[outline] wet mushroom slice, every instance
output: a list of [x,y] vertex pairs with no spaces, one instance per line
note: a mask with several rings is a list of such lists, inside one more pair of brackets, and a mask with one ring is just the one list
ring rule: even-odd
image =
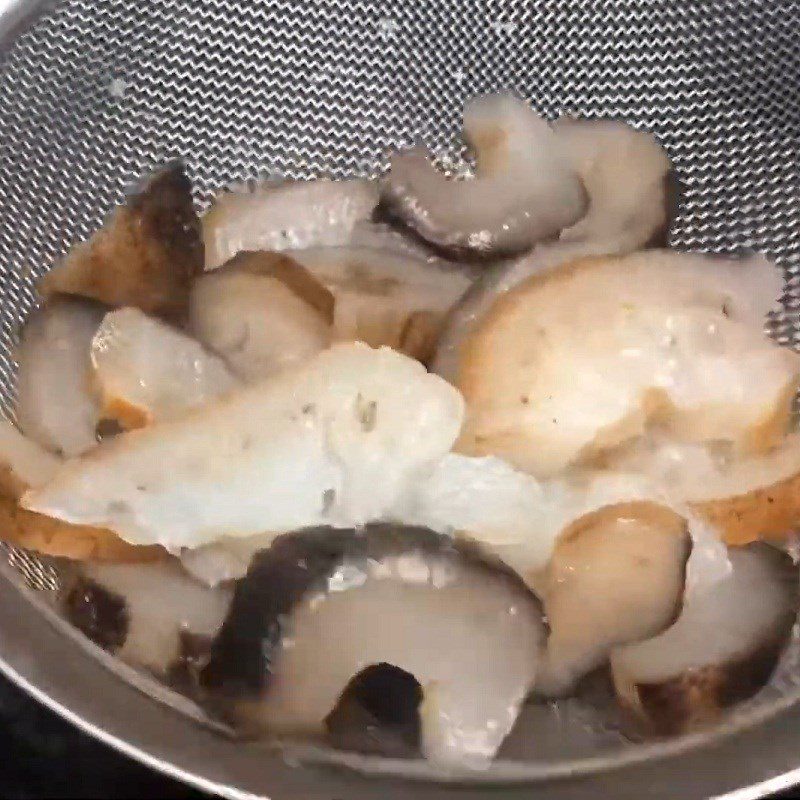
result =
[[327,347],[331,343],[334,300],[330,292],[302,266],[288,256],[267,252],[242,252],[220,268],[196,279],[192,288],[190,306],[190,328],[194,335],[210,349],[221,356],[236,375],[248,383],[268,377],[293,364],[301,363]]
[[386,345],[426,363],[436,346],[444,317],[472,283],[474,274],[469,268],[440,259],[369,247],[348,246],[335,248],[313,248],[292,253],[293,258],[308,269],[332,294],[335,300],[333,316],[333,337],[345,341],[359,340],[373,346]]
[[624,255],[643,247],[664,243],[666,233],[676,213],[678,189],[669,158],[650,133],[636,130],[622,123],[605,120],[574,120],[564,118],[555,123],[554,132],[586,189],[589,205],[583,217],[560,233],[558,241],[539,244],[528,254],[516,259],[503,261],[484,271],[447,317],[437,348],[432,370],[449,380],[456,381],[461,346],[495,301],[524,280],[590,256]]
[[229,393],[240,383],[230,372],[222,359],[204,349],[200,343],[173,327],[134,308],[125,308],[111,312],[105,316],[91,343],[91,361],[94,371],[94,382],[99,398],[101,419],[118,421],[122,429],[142,427],[154,422],[179,416],[186,411]]
[[84,564],[65,598],[65,611],[68,619],[97,644],[113,652],[124,661],[164,675],[180,658],[182,636],[186,634],[212,638],[217,632],[226,616],[233,591],[227,587],[209,589],[192,580],[173,561],[159,564]]
[[48,485],[26,492],[21,502],[27,508],[75,523],[109,526],[132,544],[161,544],[171,550],[204,545],[227,536],[240,538],[322,524],[353,526],[384,517],[451,448],[463,421],[463,402],[457,391],[417,362],[388,348],[374,350],[361,343],[339,344],[270,380],[240,389],[181,418],[123,434],[93,452],[92,457],[68,461]]
[[43,485],[53,478],[63,464],[62,460],[23,435],[10,422],[0,421],[0,540],[47,555],[81,561],[85,560],[131,562],[157,561],[165,557],[165,551],[159,547],[135,547],[125,542],[110,530],[88,526],[75,525],[22,509],[18,504],[19,499],[26,490]]
[[[367,667],[388,664],[414,677],[424,694],[419,708],[420,744],[423,755],[440,764],[479,766],[491,759],[511,727],[535,677],[537,657],[545,633],[539,604],[516,575],[484,559],[474,548],[420,528],[374,525],[358,530],[313,529],[285,535],[256,556],[245,579],[238,584],[229,615],[213,645],[210,660],[200,679],[216,707],[224,709],[247,733],[322,734],[335,719],[329,716],[355,677]],[[414,692],[397,691],[408,702],[415,702]],[[404,718],[413,717],[413,709],[405,708]]]
[[42,278],[37,288],[46,299],[57,294],[77,295],[94,299],[113,307],[135,306],[147,313],[178,321],[185,319],[190,281],[203,269],[204,261],[199,221],[193,207],[190,182],[181,163],[174,163],[158,171],[114,213],[89,241],[72,249],[63,262]]
[[464,109],[464,135],[475,150],[477,164],[475,180],[452,180],[439,173],[420,149],[399,153],[392,158],[390,172],[384,183],[382,201],[390,214],[400,219],[427,242],[451,255],[463,257],[493,257],[523,252],[538,242],[552,238],[580,218],[586,207],[585,193],[580,181],[550,126],[523,101],[508,95],[486,95],[469,101]]
[[753,694],[767,682],[789,637],[797,612],[797,576],[788,557],[768,546],[759,544],[741,548],[731,548],[729,554],[732,570],[728,576],[696,592],[688,592],[680,615],[674,625],[654,638],[612,650],[610,660],[618,700],[636,722],[647,731],[662,735],[683,733],[715,721],[726,707]]
[[584,463],[654,428],[680,442],[727,442],[737,456],[764,453],[782,441],[790,425],[792,401],[800,374],[800,357],[768,339],[763,330],[764,317],[782,291],[782,274],[762,258],[730,261],[667,251],[645,251],[622,258],[588,259],[530,279],[503,295],[474,329],[462,347],[457,383],[467,403],[467,418],[456,450],[469,455],[495,455],[541,478],[558,474],[571,465]]
[[98,409],[92,390],[90,352],[92,339],[107,309],[95,302],[75,298],[61,297],[54,299],[32,314],[23,327],[17,352],[18,368],[16,413],[19,425],[24,434],[51,451],[70,457],[83,453],[96,445],[96,427],[98,419]]
[[263,183],[241,191],[222,193],[202,219],[206,269],[215,269],[240,252],[258,250],[275,251],[347,244],[356,223],[369,219],[377,204],[379,192],[377,183],[364,180],[336,181],[319,180],[304,182],[291,182],[283,184]]
[[585,215],[573,225],[561,231],[559,238],[561,242],[604,242],[607,254],[631,252],[640,248],[665,245],[667,231],[675,212],[678,190],[671,163],[666,153],[649,132],[639,131],[623,123],[611,120],[583,120],[562,117],[553,124],[554,132],[585,187],[590,204]]
[[580,678],[605,662],[613,646],[643,639],[661,631],[674,620],[682,597],[685,566],[689,551],[689,540],[684,520],[671,510],[651,503],[640,502],[607,507],[585,516],[567,528],[559,539],[546,572],[537,583],[537,591],[543,600],[550,631],[536,685],[537,693],[549,696],[562,696],[571,692]]

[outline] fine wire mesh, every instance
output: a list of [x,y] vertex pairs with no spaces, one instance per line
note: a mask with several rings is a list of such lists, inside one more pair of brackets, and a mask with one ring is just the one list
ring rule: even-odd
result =
[[[487,2],[455,0],[379,3],[346,0],[68,0],[51,9],[4,54],[0,76],[0,408],[9,415],[13,401],[13,345],[19,325],[35,301],[32,282],[75,242],[88,237],[130,184],[148,170],[178,155],[185,160],[202,209],[218,187],[265,174],[297,179],[379,174],[389,150],[422,140],[443,163],[456,164],[462,152],[458,137],[463,100],[477,93],[513,89],[546,116],[616,117],[654,132],[671,155],[683,187],[681,211],[671,236],[674,247],[718,252],[759,249],[778,260],[790,277],[783,310],[772,323],[779,341],[800,346],[800,168],[797,157],[800,126],[800,0],[554,0]],[[5,548],[30,585],[54,590],[58,579],[52,565],[14,548]]]

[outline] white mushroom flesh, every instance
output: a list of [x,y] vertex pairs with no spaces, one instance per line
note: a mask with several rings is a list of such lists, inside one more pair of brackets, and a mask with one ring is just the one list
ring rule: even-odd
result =
[[277,277],[236,271],[221,271],[207,274],[194,282],[190,298],[190,330],[203,344],[222,357],[237,376],[247,382],[255,382],[275,374],[289,366],[303,363],[330,345],[332,336],[329,323],[319,312]]
[[797,575],[787,568],[786,557],[764,545],[745,548],[731,548],[729,555],[732,568],[727,578],[693,588],[688,586],[681,614],[673,625],[656,637],[612,650],[610,661],[616,689],[622,704],[652,728],[663,733],[676,733],[713,720],[725,705],[753,694],[769,678],[795,619],[797,600]]
[[266,183],[253,189],[221,194],[202,220],[205,249],[206,269],[213,269],[223,264],[239,252],[247,250],[265,250],[278,251],[316,246],[335,246],[347,243],[355,224],[370,217],[378,201],[378,188],[376,183],[363,180],[339,181],[318,180],[277,185]]
[[135,427],[179,416],[187,410],[229,393],[239,383],[220,358],[204,349],[200,343],[180,331],[133,308],[123,308],[106,315],[91,344],[91,357],[96,388],[99,392],[104,416],[119,419],[124,427]]
[[732,568],[728,577],[687,592],[681,612],[674,625],[652,639],[623,647],[612,652],[612,665],[615,671],[634,677],[638,683],[659,683],[688,670],[735,660],[748,651],[756,648],[761,636],[773,630],[774,625],[791,609],[792,597],[770,558],[758,548],[731,548],[728,553]]
[[416,315],[427,314],[430,321],[431,334],[436,336],[445,315],[471,285],[472,277],[468,272],[448,265],[439,259],[424,260],[401,253],[364,247],[317,248],[294,252],[292,256],[304,266],[330,290],[335,299],[333,329],[334,339],[347,341],[360,340],[372,346],[386,345],[402,350],[409,323]]
[[464,405],[457,391],[413,360],[385,348],[376,351],[363,344],[340,344],[320,354],[305,365],[194,411],[183,418],[123,434],[100,449],[93,458],[68,462],[49,485],[24,496],[24,507],[69,521],[108,527],[133,544],[160,543],[170,549],[193,547],[227,536],[241,537],[317,524],[355,525],[383,517],[418,478],[450,450],[461,426]]
[[52,478],[62,463],[61,459],[32,440],[26,437],[10,422],[3,420],[0,423],[0,469],[4,468],[9,471],[11,479],[19,489],[43,485]]
[[[544,631],[539,605],[516,577],[482,560],[475,551],[466,556],[446,538],[427,535],[427,544],[415,548],[412,541],[398,548],[380,543],[384,526],[371,526],[358,532],[306,531],[277,540],[273,550],[261,553],[238,589],[229,616],[213,648],[204,684],[227,695],[234,703],[237,720],[260,731],[287,733],[324,733],[324,722],[352,677],[370,665],[386,663],[412,674],[422,687],[421,750],[428,759],[442,765],[485,767],[507,735],[533,682]],[[292,543],[317,536],[320,544],[294,547]]]
[[98,410],[92,388],[90,353],[91,341],[106,312],[102,307],[92,302],[69,298],[58,298],[34,313],[24,326],[17,354],[19,364],[16,409],[18,423],[23,433],[49,450],[70,457],[84,452],[97,445],[96,429]]
[[276,730],[317,731],[351,677],[366,665],[383,662],[393,664],[414,675],[423,688],[422,727],[422,752],[428,759],[444,764],[465,763],[480,767],[493,757],[512,725],[535,677],[538,650],[544,638],[543,624],[502,587],[501,581],[489,581],[484,574],[435,574],[422,560],[404,557],[380,564],[380,575],[353,575],[345,568],[331,580],[363,580],[368,584],[360,591],[332,591],[323,604],[312,598],[292,615],[291,647],[283,651],[276,691],[267,695],[263,711],[266,724]]
[[609,120],[581,120],[561,118],[554,125],[554,132],[583,183],[589,199],[587,213],[572,226],[561,231],[559,238],[561,242],[586,242],[605,243],[603,250],[607,253],[626,253],[654,243],[653,239],[664,233],[669,220],[671,202],[669,177],[672,162],[650,132],[638,131],[623,123]]

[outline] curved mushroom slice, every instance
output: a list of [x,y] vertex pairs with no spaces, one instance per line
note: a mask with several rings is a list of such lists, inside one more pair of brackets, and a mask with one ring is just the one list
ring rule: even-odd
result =
[[333,336],[339,340],[361,340],[372,346],[386,345],[425,362],[430,356],[435,346],[444,316],[471,284],[472,276],[468,270],[458,268],[439,259],[422,259],[401,253],[364,247],[312,248],[291,255],[324,284],[334,297]]
[[457,449],[472,455],[496,455],[537,476],[549,476],[642,434],[648,426],[658,426],[680,441],[728,441],[738,454],[764,452],[782,440],[787,430],[800,368],[799,356],[771,342],[763,333],[763,316],[780,292],[782,277],[763,259],[731,262],[663,251],[649,251],[619,259],[592,259],[526,281],[499,300],[463,345],[458,384],[467,402],[468,415]]
[[603,663],[614,646],[643,639],[661,631],[674,620],[681,598],[689,541],[684,520],[671,510],[651,503],[640,502],[608,507],[585,516],[567,528],[559,538],[546,573],[538,583],[550,632],[536,687],[539,693],[549,696],[561,696],[569,693],[580,678]]
[[370,217],[378,201],[378,188],[375,182],[360,180],[340,181],[319,180],[278,185],[263,184],[247,192],[228,192],[221,194],[202,220],[206,269],[213,269],[223,264],[240,251],[261,250],[277,251],[322,246],[336,246],[346,244],[356,224]]
[[113,652],[126,662],[163,674],[176,663],[181,655],[182,637],[186,635],[211,639],[220,628],[230,605],[232,592],[229,588],[207,589],[186,576],[174,561],[160,564],[138,565],[112,564],[86,564],[81,567],[81,574],[66,596],[66,613],[71,622],[96,643]]
[[239,254],[223,267],[197,279],[192,287],[190,307],[190,328],[199,340],[223,358],[237,376],[248,382],[258,381],[288,366],[308,360],[330,344],[334,302],[331,294],[305,268],[289,257],[280,254],[263,252],[248,252]]
[[733,570],[728,577],[696,592],[688,592],[680,615],[675,624],[655,638],[616,649],[611,654],[611,667],[619,701],[645,727],[658,734],[680,733],[714,721],[725,707],[755,693],[769,678],[794,623],[797,603],[797,577],[787,557],[763,544],[745,548],[732,548],[729,555]]
[[604,251],[608,254],[631,252],[646,246],[666,245],[665,235],[673,214],[677,193],[670,160],[651,133],[638,131],[623,123],[609,120],[581,120],[561,118],[553,125],[554,133],[581,179],[589,199],[587,213],[572,226],[561,231],[559,238],[561,242],[605,242]]
[[514,574],[485,562],[474,549],[423,529],[382,525],[347,531],[316,529],[285,535],[256,557],[246,578],[238,586],[230,612],[215,643],[201,682],[220,703],[229,702],[231,715],[249,732],[322,733],[328,716],[354,676],[370,665],[389,664],[415,677],[424,695],[419,713],[422,754],[440,763],[480,766],[493,756],[513,723],[533,681],[544,628],[538,603]]
[[43,277],[37,287],[45,299],[55,294],[81,295],[112,306],[135,306],[149,313],[181,321],[185,316],[191,278],[203,270],[203,247],[200,235],[200,224],[193,207],[190,182],[181,163],[175,163],[157,172],[121,207],[117,209],[103,227],[87,242],[72,249],[62,264]]
[[133,308],[125,308],[107,314],[92,340],[91,354],[95,383],[99,391],[102,418],[117,420],[123,428],[135,428],[178,416],[186,411],[230,392],[238,383],[220,358],[208,352],[195,340],[178,330]]
[[17,353],[18,365],[16,414],[20,427],[27,436],[52,451],[69,456],[77,455],[95,446],[98,410],[91,388],[90,348],[92,339],[104,316],[105,309],[98,304],[73,298],[57,298],[32,314],[23,329]]
[[449,451],[461,426],[464,405],[456,390],[415,361],[386,348],[374,350],[363,344],[339,344],[313,358],[309,363],[256,386],[241,389],[182,418],[120,435],[87,458],[68,462],[50,483],[25,495],[25,507],[72,522],[110,527],[133,544],[160,543],[171,549],[194,547],[228,536],[245,537],[269,531],[278,532],[315,524],[355,525],[382,518],[426,471]]
[[384,184],[383,199],[388,209],[428,242],[450,253],[465,255],[493,256],[525,251],[537,242],[554,237],[562,229],[576,222],[586,208],[586,198],[580,182],[547,122],[537,116],[525,102],[508,95],[487,95],[470,101],[464,109],[464,134],[476,151],[477,168],[475,180],[454,181],[440,174],[419,149],[395,155],[392,159],[391,171]]

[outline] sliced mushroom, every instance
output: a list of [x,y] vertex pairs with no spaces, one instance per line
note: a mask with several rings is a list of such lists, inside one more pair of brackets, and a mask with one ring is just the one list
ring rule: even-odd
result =
[[256,557],[245,580],[238,585],[230,613],[212,648],[210,662],[201,677],[202,684],[243,729],[251,733],[324,733],[326,720],[355,675],[372,665],[389,664],[411,675],[422,686],[423,698],[419,712],[421,748],[425,757],[443,764],[482,765],[493,756],[513,723],[533,681],[544,631],[539,605],[515,575],[483,560],[475,550],[424,529],[369,525],[361,531],[314,529],[284,536]]
[[122,207],[118,208],[106,223],[89,241],[74,248],[63,262],[41,280],[38,288],[45,298],[58,294],[81,295],[112,306],[136,306],[145,312],[181,321],[186,313],[190,282],[203,268],[203,247],[200,235],[200,224],[193,207],[190,182],[180,163],[175,163],[154,174]]
[[578,513],[579,500],[565,487],[544,485],[531,476],[516,470],[502,460],[494,458],[473,458],[449,452],[415,484],[393,516],[405,523],[424,526],[442,533],[465,535],[479,541],[523,576],[542,568],[550,559],[555,541],[572,513]]
[[222,193],[203,219],[203,236],[205,243],[206,269],[215,269],[241,251],[263,250],[276,251],[322,246],[335,246],[347,244],[355,224],[370,217],[378,201],[377,183],[363,180],[339,181],[318,180],[277,185],[264,183],[246,191]]
[[456,380],[461,346],[477,323],[500,297],[528,278],[590,256],[624,255],[646,246],[662,244],[675,212],[677,189],[668,157],[650,134],[634,130],[622,123],[610,121],[560,119],[554,126],[556,136],[584,185],[589,203],[585,216],[561,232],[558,242],[540,244],[529,254],[518,259],[499,263],[483,273],[449,316],[438,345],[433,370],[449,380]]
[[208,352],[195,340],[178,330],[133,308],[124,308],[107,314],[95,335],[91,347],[91,360],[94,370],[94,380],[100,396],[101,417],[118,421],[122,428],[135,428],[178,416],[190,409],[229,393],[239,383],[220,358]]
[[585,516],[567,528],[559,538],[546,572],[537,584],[551,631],[535,687],[539,693],[549,696],[561,696],[571,692],[580,678],[605,662],[609,652],[617,645],[640,640],[660,632],[674,620],[681,600],[689,541],[684,520],[671,510],[651,503],[640,502],[607,507]]
[[754,545],[746,548],[732,548],[729,553],[732,570],[728,577],[694,592],[687,592],[682,611],[675,624],[654,638],[615,649],[611,654],[611,664],[617,695],[624,708],[647,730],[661,735],[681,733],[715,721],[724,708],[755,693],[769,678],[794,624],[797,606],[797,577],[788,557],[764,545]]
[[625,253],[649,246],[665,246],[666,232],[674,214],[677,191],[671,163],[666,153],[650,133],[637,130],[623,123],[610,120],[579,120],[562,117],[554,125],[554,132],[585,187],[589,200],[589,206],[585,215],[572,226],[561,231],[560,242],[605,242],[603,250],[606,254]]
[[105,308],[93,302],[70,298],[57,298],[33,314],[23,328],[17,353],[18,367],[16,416],[21,429],[27,436],[53,452],[72,457],[90,449],[97,444],[95,430],[98,419],[98,409],[92,392],[90,352],[91,341],[104,316]]
[[374,350],[362,344],[339,344],[316,356],[308,364],[252,387],[244,388],[181,419],[122,434],[86,458],[69,462],[48,485],[27,493],[22,502],[27,508],[72,522],[110,527],[133,544],[161,543],[171,549],[199,546],[226,536],[243,537],[318,524],[356,525],[383,517],[427,470],[449,451],[461,426],[464,405],[456,390],[415,361],[386,348]]
[[333,296],[306,269],[288,256],[264,252],[248,252],[239,254],[223,267],[196,279],[191,294],[190,327],[199,340],[223,358],[237,376],[248,382],[258,381],[294,364],[303,362],[327,347],[331,341],[331,322],[333,318]]
[[416,257],[402,252],[366,247],[316,248],[294,252],[292,256],[322,282],[334,297],[333,335],[335,339],[347,341],[358,340],[373,346],[386,345],[424,362],[429,358],[436,344],[444,316],[471,284],[473,276],[468,269],[460,268],[440,259]]
[[468,414],[457,449],[470,455],[496,455],[539,477],[556,474],[571,464],[583,462],[642,434],[649,427],[661,428],[675,439],[692,442],[724,441],[738,454],[766,452],[782,440],[788,430],[792,401],[800,372],[800,357],[770,341],[763,333],[763,316],[780,293],[783,278],[773,266],[758,258],[737,262],[662,251],[648,251],[618,259],[591,259],[529,280],[507,293],[481,321],[462,347],[458,383],[467,402]]
[[517,253],[528,249],[536,243],[553,237],[580,218],[586,207],[585,193],[580,182],[547,122],[537,116],[525,102],[508,95],[488,95],[469,101],[464,110],[464,134],[475,150],[477,163],[476,179],[462,181],[450,180],[438,172],[419,148],[392,157],[390,174],[384,184],[383,201],[390,213],[401,219],[426,241],[450,254],[488,256]]
[[81,576],[75,582],[66,596],[67,617],[92,640],[115,653],[124,661],[163,674],[177,661],[181,653],[181,638],[185,634],[212,638],[221,626],[229,607],[232,593],[229,588],[208,589],[188,578],[174,562],[165,562],[158,565],[86,564],[81,567]]
[[161,547],[135,547],[123,541],[112,531],[88,526],[74,525],[20,508],[17,501],[26,490],[43,485],[52,479],[62,465],[62,460],[24,436],[8,422],[0,422],[0,540],[47,555],[80,560],[135,562],[161,560],[166,554]]
[[6,491],[16,497],[29,487],[44,485],[52,478],[62,463],[61,459],[22,434],[17,428],[8,421],[2,420],[0,424],[0,486]]

